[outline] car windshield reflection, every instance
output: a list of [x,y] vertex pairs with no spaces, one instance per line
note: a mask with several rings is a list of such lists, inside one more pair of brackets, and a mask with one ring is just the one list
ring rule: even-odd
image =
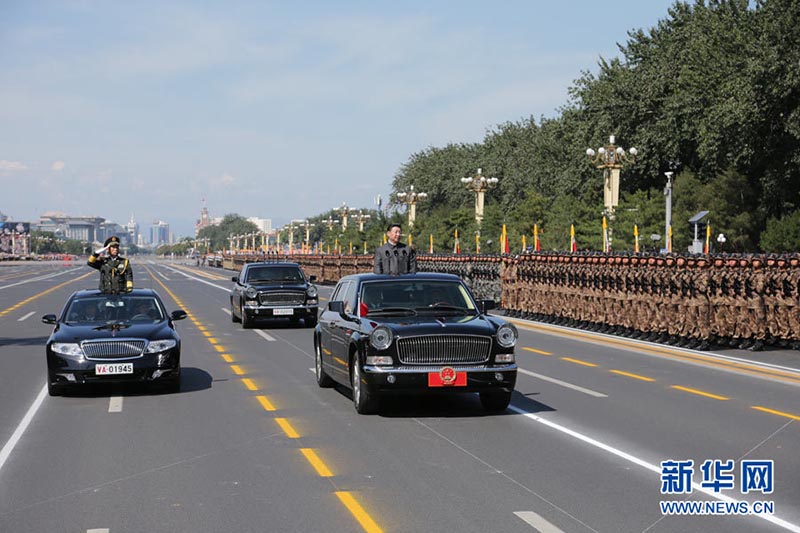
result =
[[73,324],[102,324],[133,323],[153,323],[165,320],[163,312],[156,299],[152,296],[112,295],[99,295],[77,298],[70,303],[65,315],[65,322]]
[[274,283],[278,282],[303,283],[303,278],[301,272],[295,267],[270,266],[263,268],[255,268],[251,267],[248,271],[247,278],[247,283]]
[[359,308],[359,316],[402,316],[417,315],[456,316],[477,314],[477,310],[473,301],[462,284],[456,282],[431,280],[422,281],[397,279],[364,283],[361,294]]

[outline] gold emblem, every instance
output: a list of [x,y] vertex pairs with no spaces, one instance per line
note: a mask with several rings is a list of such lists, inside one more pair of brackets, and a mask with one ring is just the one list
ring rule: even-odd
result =
[[442,368],[439,372],[439,375],[443,385],[451,385],[455,383],[457,375],[455,371],[452,367],[447,366]]

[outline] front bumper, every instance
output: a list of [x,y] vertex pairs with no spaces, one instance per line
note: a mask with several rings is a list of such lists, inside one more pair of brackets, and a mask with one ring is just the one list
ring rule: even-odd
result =
[[260,304],[254,301],[249,301],[244,303],[243,307],[243,311],[252,317],[267,317],[284,318],[312,316],[317,316],[318,312],[318,304],[311,304],[299,306],[287,306],[265,305]]
[[[49,351],[47,355],[49,379],[51,383],[62,385],[143,382],[160,382],[176,379],[180,374],[180,350],[173,349],[161,353],[151,354],[144,354],[138,358],[104,360],[68,357]],[[95,369],[97,364],[117,364],[120,363],[133,363],[133,373],[127,374],[97,375]]]
[[466,373],[466,383],[462,385],[449,385],[433,386],[429,385],[429,375],[434,374],[438,375],[446,365],[418,366],[377,366],[365,365],[361,374],[369,393],[392,394],[447,393],[467,393],[495,391],[500,392],[510,392],[514,390],[517,374],[517,364],[509,364],[481,365],[454,365],[449,367],[457,374]]

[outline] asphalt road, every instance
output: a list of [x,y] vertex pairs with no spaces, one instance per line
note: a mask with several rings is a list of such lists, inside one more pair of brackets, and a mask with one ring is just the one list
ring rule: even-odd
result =
[[[184,308],[190,318],[176,324],[183,340],[181,392],[172,394],[131,387],[98,388],[63,397],[46,396],[44,345],[51,329],[39,317],[58,312],[72,290],[95,287],[98,273],[79,264],[0,264],[0,532],[248,532],[252,531],[667,532],[800,531],[800,352],[696,352],[516,320],[521,335],[516,354],[521,369],[511,407],[502,415],[486,415],[475,396],[388,399],[379,415],[358,416],[346,389],[318,389],[313,375],[312,330],[270,320],[249,331],[230,321],[228,297],[231,272],[185,264],[135,260],[136,286],[156,288],[170,310]],[[772,501],[773,514],[700,516],[663,515],[661,502],[712,502],[707,506]],[[742,462],[773,460],[773,493],[741,492]],[[694,461],[694,485],[690,494],[661,494],[666,479],[662,461]],[[701,475],[705,460],[733,460],[735,488],[715,491],[700,484],[722,478]],[[321,287],[324,305],[332,288]]]

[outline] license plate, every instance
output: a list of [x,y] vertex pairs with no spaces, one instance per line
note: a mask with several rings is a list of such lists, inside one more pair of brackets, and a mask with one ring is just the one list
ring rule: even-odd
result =
[[467,372],[456,372],[451,368],[447,367],[438,372],[432,372],[428,373],[428,387],[450,387],[467,386]]
[[273,315],[277,316],[281,316],[292,315],[294,310],[290,308],[281,308],[277,309],[273,309]]
[[97,364],[95,367],[95,371],[96,375],[116,375],[133,374],[133,363],[119,363],[115,364]]

